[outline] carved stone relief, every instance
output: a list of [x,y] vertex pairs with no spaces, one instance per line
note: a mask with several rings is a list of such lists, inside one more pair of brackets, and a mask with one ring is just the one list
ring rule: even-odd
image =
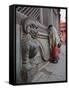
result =
[[42,62],[46,61],[46,58],[44,56],[44,48],[41,43],[37,38],[38,38],[38,27],[36,23],[36,20],[33,19],[28,17],[29,18],[27,18],[21,22],[22,30],[23,35],[22,33],[21,43],[21,47],[22,61],[22,65],[21,76],[24,82],[31,82],[34,75],[37,71],[38,67],[37,68],[38,64],[40,64]]

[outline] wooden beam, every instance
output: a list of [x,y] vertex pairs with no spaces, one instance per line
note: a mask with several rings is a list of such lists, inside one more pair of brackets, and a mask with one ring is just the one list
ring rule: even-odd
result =
[[29,8],[25,8],[27,9],[22,13],[27,14],[28,10],[29,11],[31,7],[27,7]]
[[34,13],[36,9],[35,7],[32,12],[31,12],[29,16],[32,16],[33,12]]
[[16,11],[19,11],[21,8],[22,7],[18,7],[17,6]]
[[26,7],[24,7],[20,10],[21,14],[25,8],[26,10]]
[[32,12],[33,8],[31,8],[26,15],[28,16],[31,12]]
[[35,9],[37,10],[31,15],[34,16],[35,16],[36,13],[38,13],[39,9]]
[[39,12],[35,15],[36,19],[39,15],[40,17],[40,12],[38,11]]

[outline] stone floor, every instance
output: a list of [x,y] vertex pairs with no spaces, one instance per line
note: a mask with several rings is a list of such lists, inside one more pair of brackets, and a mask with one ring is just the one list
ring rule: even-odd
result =
[[60,49],[60,58],[57,64],[49,63],[48,61],[45,65],[44,63],[44,66],[40,67],[37,73],[34,77],[32,81],[33,82],[44,82],[57,81],[62,81],[66,80],[66,53],[65,49],[66,51],[66,46],[64,45],[62,45]]

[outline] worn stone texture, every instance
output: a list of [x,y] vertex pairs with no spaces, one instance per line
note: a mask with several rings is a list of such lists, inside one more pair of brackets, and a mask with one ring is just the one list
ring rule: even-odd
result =
[[57,64],[54,64],[50,63],[39,71],[34,77],[32,81],[33,82],[46,82],[59,81],[65,81],[66,79],[66,67],[65,69],[66,65],[66,45],[62,45],[60,49],[60,58]]

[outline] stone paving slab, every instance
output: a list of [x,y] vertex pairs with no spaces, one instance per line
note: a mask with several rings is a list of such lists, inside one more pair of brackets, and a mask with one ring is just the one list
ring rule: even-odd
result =
[[[40,68],[42,69],[38,70],[38,71],[36,75],[35,75],[33,80],[31,81],[34,82],[44,82],[57,81],[62,81],[66,80],[66,56],[65,47],[66,46],[62,45],[61,50],[59,62],[56,64],[48,63],[48,65],[43,64],[45,65],[41,67]],[[46,64],[47,64],[47,63],[46,62]],[[42,68],[42,67],[43,67],[44,68]]]

